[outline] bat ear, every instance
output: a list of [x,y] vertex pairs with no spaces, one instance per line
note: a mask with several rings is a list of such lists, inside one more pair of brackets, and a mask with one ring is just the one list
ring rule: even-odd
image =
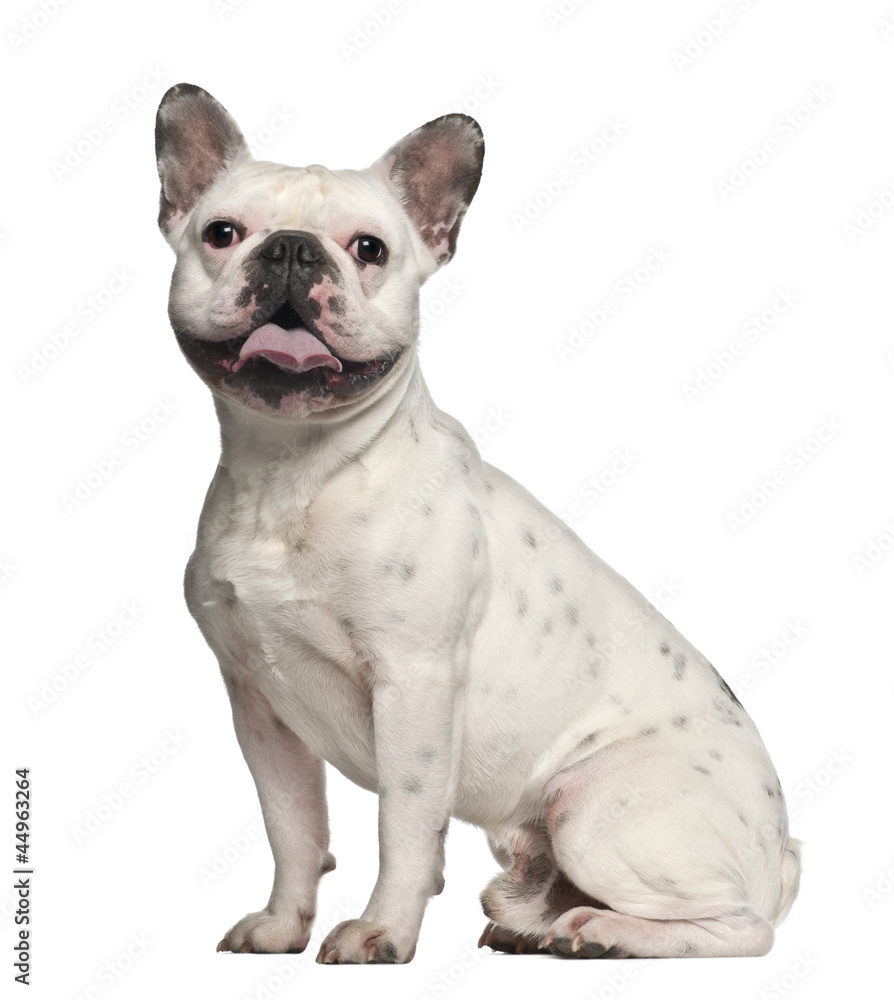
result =
[[238,126],[226,110],[206,91],[194,85],[182,83],[169,89],[161,101],[156,118],[156,155],[161,187],[159,226],[167,237],[189,213],[203,193],[221,173],[252,159],[246,142]]
[[462,219],[477,189],[481,175],[484,153],[483,131],[474,119],[462,114],[448,114],[432,121],[411,132],[390,148],[372,167],[385,181],[402,203],[425,244],[438,264],[444,264],[453,256]]

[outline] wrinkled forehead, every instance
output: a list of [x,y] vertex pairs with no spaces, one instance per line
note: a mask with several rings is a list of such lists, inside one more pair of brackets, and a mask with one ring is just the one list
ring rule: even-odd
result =
[[226,175],[208,191],[198,207],[198,225],[204,225],[218,217],[240,222],[252,230],[267,229],[295,229],[336,235],[348,230],[347,236],[358,230],[373,231],[379,228],[386,230],[404,226],[403,214],[381,180],[368,171],[342,170],[333,171],[318,165],[299,168],[264,162],[254,162]]

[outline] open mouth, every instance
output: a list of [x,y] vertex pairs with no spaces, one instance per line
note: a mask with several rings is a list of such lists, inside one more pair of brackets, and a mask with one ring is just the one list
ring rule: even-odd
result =
[[242,336],[223,341],[209,341],[183,337],[178,338],[184,351],[202,373],[223,380],[223,384],[235,388],[246,386],[266,401],[273,404],[285,394],[306,391],[318,395],[325,393],[350,394],[362,391],[382,377],[396,363],[399,353],[395,352],[364,361],[354,361],[338,357],[325,342],[311,332],[303,319],[291,305],[283,304],[264,324]]

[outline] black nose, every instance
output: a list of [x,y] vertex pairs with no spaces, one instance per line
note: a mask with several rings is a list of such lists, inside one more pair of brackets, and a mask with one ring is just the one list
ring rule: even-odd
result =
[[318,238],[311,233],[302,231],[279,231],[268,236],[258,251],[260,257],[266,260],[302,267],[321,262],[325,257],[325,252]]

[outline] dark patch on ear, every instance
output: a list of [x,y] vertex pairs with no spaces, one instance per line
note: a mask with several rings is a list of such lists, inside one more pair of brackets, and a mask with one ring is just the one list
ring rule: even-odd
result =
[[390,184],[394,187],[423,241],[429,247],[438,263],[445,263],[454,254],[461,221],[477,189],[480,179],[484,153],[483,135],[477,122],[467,115],[448,114],[425,124],[407,135],[388,150],[378,163]]
[[225,109],[206,91],[194,85],[182,83],[169,89],[162,99],[157,113],[155,140],[157,164],[162,186],[158,222],[163,231],[167,231],[169,220],[177,213],[186,214],[222,171],[240,160],[251,158],[246,142],[237,124]]

